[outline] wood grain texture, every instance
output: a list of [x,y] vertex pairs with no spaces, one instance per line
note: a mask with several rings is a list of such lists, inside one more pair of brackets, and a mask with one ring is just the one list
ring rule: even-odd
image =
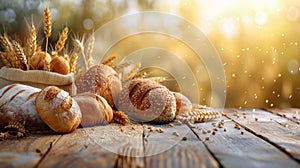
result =
[[[138,132],[140,126],[135,126],[130,125],[126,126],[122,126],[122,131],[119,126],[120,125],[114,124],[110,124],[112,125],[77,129],[74,133],[68,134],[63,135],[61,139],[56,143],[48,154],[41,163],[38,167],[115,167],[143,167],[143,160],[139,157],[134,157],[143,154],[142,139],[142,132]],[[136,127],[134,131],[132,127]]]
[[[157,132],[156,130],[149,132],[149,126],[145,125],[144,128],[144,132],[146,133],[144,141],[145,143],[145,161],[146,167],[174,167],[172,168],[181,167],[219,167],[217,162],[210,154],[205,148],[205,146],[198,139],[193,133],[189,127],[185,125],[174,125],[172,128],[167,125],[159,125],[158,127],[163,129],[162,133]],[[182,140],[183,136],[187,138],[187,140]]]
[[[254,110],[234,110],[226,109],[224,113],[227,113],[229,118],[243,126],[246,130],[252,133],[275,146],[299,162],[300,162],[300,125],[285,118],[277,115],[272,114],[263,110],[256,109]],[[246,118],[234,116],[234,111],[240,114],[245,113]]]
[[274,114],[276,114],[282,117],[286,118],[299,124],[300,124],[300,109],[294,108],[267,108],[269,109],[265,109],[265,110],[270,112]]
[[[299,154],[300,150],[300,124],[288,117],[295,115],[299,109],[278,109],[256,110],[218,109],[220,111],[224,111],[227,117],[223,115],[221,119],[208,122],[195,124],[193,128],[189,126],[172,123],[171,125],[167,124],[160,125],[152,124],[130,124],[125,126],[113,123],[105,126],[98,126],[86,128],[79,128],[72,133],[64,134],[56,134],[52,131],[44,132],[27,133],[26,137],[21,139],[0,141],[0,167],[223,167],[227,168],[246,167],[283,167],[300,168]],[[217,123],[224,119],[224,124],[223,128],[219,128]],[[184,136],[187,140],[182,140]]]
[[1,167],[33,167],[38,164],[41,159],[45,156],[51,147],[61,136],[62,135],[51,135],[43,136],[35,134],[31,135],[29,135],[29,136],[22,139],[17,140],[7,140],[0,143],[0,159]]
[[278,167],[278,168],[286,166],[293,167],[299,166],[296,161],[290,158],[278,149],[272,145],[266,142],[255,135],[254,135],[243,128],[235,128],[235,123],[223,116],[221,120],[224,120],[224,127],[219,129],[218,125],[214,126],[213,122],[209,123],[202,123],[196,124],[196,128],[193,129],[204,143],[207,147],[220,162],[223,167],[247,167],[251,168],[256,167]]

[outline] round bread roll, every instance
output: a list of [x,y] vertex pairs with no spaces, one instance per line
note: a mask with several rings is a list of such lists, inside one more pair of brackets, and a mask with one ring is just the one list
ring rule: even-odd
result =
[[76,78],[75,82],[77,89],[77,93],[81,93],[88,92],[95,93],[101,96],[106,99],[106,100],[111,107],[114,108],[115,106],[114,100],[116,100],[119,93],[120,92],[122,87],[121,82],[116,71],[110,67],[109,66],[100,64],[101,65],[96,65],[92,67],[85,73]]
[[113,117],[113,110],[104,98],[96,94],[87,92],[86,93],[82,93],[78,94],[72,98],[78,103],[82,114],[81,126],[85,127],[89,127],[99,125],[104,125],[108,124],[112,121]]
[[77,128],[81,121],[82,115],[79,107],[76,101],[70,96],[69,97],[69,93],[57,87],[53,86],[48,86],[39,93],[36,99],[36,108],[39,115],[42,120],[53,130],[57,132],[64,133],[72,132],[73,131]]

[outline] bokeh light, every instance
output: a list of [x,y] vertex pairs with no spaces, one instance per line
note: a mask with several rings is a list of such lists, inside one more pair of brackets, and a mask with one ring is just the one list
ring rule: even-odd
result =
[[[22,40],[27,34],[27,30],[19,27],[26,27],[25,17],[27,22],[33,21],[36,26],[41,25],[43,8],[49,6],[53,15],[53,31],[59,32],[64,25],[68,25],[74,34],[80,35],[91,33],[102,25],[120,16],[141,11],[159,11],[173,14],[181,17],[195,25],[203,31],[218,51],[222,59],[226,75],[227,91],[226,107],[300,107],[300,35],[300,1],[290,0],[210,0],[166,0],[162,1],[150,0],[141,1],[137,0],[66,0],[62,1],[56,0],[51,1],[31,0],[19,0],[12,3],[8,1],[0,1],[0,26],[1,33],[5,32],[13,36],[18,36]],[[146,34],[124,39],[110,50],[106,56],[114,54],[121,58],[142,47],[152,46],[162,47],[179,55],[190,65],[197,77],[201,99],[201,104],[209,104],[210,98],[210,82],[205,65],[201,62],[194,62],[195,54],[184,44],[178,40],[160,36]],[[184,32],[180,27],[167,27],[172,20],[168,20],[163,22],[167,30],[180,34]],[[125,24],[134,24],[130,20],[121,27],[116,28],[111,32],[125,31],[129,27]],[[51,42],[56,41],[58,32],[53,34]]]

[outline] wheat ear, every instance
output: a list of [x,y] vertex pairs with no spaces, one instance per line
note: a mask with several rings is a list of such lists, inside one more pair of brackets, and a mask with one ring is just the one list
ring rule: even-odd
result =
[[76,72],[76,63],[78,58],[78,54],[76,53],[74,53],[71,58],[70,63],[69,61],[70,67],[70,72],[75,74]]
[[88,66],[89,67],[93,66],[92,53],[93,52],[95,39],[94,35],[91,35],[89,41],[86,53],[86,58]]
[[65,42],[68,36],[68,27],[65,27],[62,32],[60,36],[58,41],[57,42],[55,47],[55,51],[58,53],[63,49]]
[[127,125],[130,124],[130,121],[128,117],[125,113],[121,111],[117,111],[113,110],[113,122],[118,123],[123,125]]
[[29,68],[28,64],[27,59],[24,53],[22,48],[18,42],[16,41],[12,41],[12,42],[14,49],[16,59],[15,62],[15,68],[19,68],[23,70],[28,70],[28,66]]
[[[75,45],[77,48],[77,52],[82,54],[85,67],[85,70],[89,69],[88,68],[86,57],[85,53],[84,52],[84,47],[81,41],[77,39],[74,40]],[[81,71],[83,71],[82,69]]]
[[44,32],[46,39],[46,43],[45,52],[47,53],[48,44],[48,40],[51,35],[51,13],[49,9],[47,8],[45,8],[44,11]]
[[37,36],[35,27],[32,23],[30,31],[29,44],[29,53],[28,53],[27,57],[28,61],[35,53],[37,49]]
[[127,61],[125,62],[120,64],[116,66],[111,67],[118,73],[121,73],[125,68],[129,67],[132,63],[131,61]]
[[123,79],[126,80],[130,79],[131,78],[137,73],[141,66],[141,64],[139,63],[135,65],[130,71],[131,72],[129,72],[125,75]]
[[102,62],[103,65],[108,65],[109,66],[115,61],[117,57],[116,56],[112,56]]
[[11,45],[9,41],[5,35],[1,36],[3,35],[0,36],[0,41],[2,45],[2,46],[5,50],[5,52],[1,52],[1,56],[3,61],[5,65],[9,68],[13,66],[11,63],[10,58],[13,54],[13,49],[12,51]]

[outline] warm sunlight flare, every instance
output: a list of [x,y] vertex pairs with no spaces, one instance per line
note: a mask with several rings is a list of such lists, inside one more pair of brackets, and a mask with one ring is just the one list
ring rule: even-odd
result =
[[[96,0],[92,1],[74,0],[76,1],[68,0],[64,1],[46,1],[53,15],[54,31],[60,30],[66,23],[73,32],[84,33],[88,34],[115,19],[121,16],[146,11],[152,11],[163,12],[177,16],[196,26],[211,42],[219,54],[221,58],[226,77],[226,107],[299,107],[300,97],[300,28],[300,1],[292,0],[202,0],[166,0],[162,1],[150,0],[141,1],[135,0],[126,1],[120,0]],[[213,100],[219,100],[211,92],[211,80],[214,76],[209,76],[206,66],[202,60],[197,59],[197,54],[182,40],[161,34],[142,33],[133,35],[119,41],[108,50],[103,58],[113,55],[117,55],[119,61],[136,51],[150,47],[158,47],[185,61],[194,73],[197,83],[186,80],[186,82],[198,86],[201,104],[208,104]],[[40,15],[43,11],[43,6],[37,1],[26,1],[20,0],[12,5],[6,1],[1,2],[0,8],[1,32],[16,34],[26,33],[26,30],[19,29],[21,23],[25,25],[24,15],[28,22],[32,20],[37,23],[41,22]],[[166,32],[178,35],[184,35],[188,30],[182,24],[172,20],[165,20],[159,24],[157,19],[151,19],[147,25],[164,25]],[[110,39],[112,35],[122,32],[131,32],[142,23],[129,20],[112,29],[110,34],[104,36]],[[174,79],[169,79],[166,85],[178,89]],[[101,45],[108,42],[103,39],[98,39],[99,46],[95,49],[101,50]],[[58,37],[53,36],[50,42],[56,41]],[[163,53],[154,53],[154,58]]]

